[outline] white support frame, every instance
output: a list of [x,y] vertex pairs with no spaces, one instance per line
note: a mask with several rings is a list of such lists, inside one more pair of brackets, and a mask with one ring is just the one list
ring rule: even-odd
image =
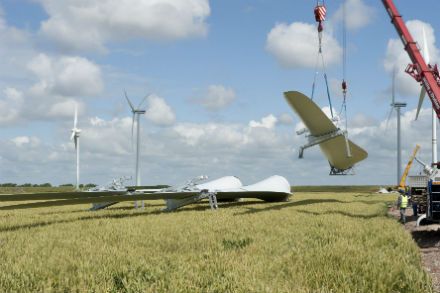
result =
[[302,146],[300,146],[299,153],[299,158],[302,159],[303,157],[303,153],[305,149],[324,142],[334,138],[338,136],[343,135],[345,138],[348,157],[351,157],[351,155],[349,147],[347,135],[347,131],[344,131],[338,128],[337,130],[328,133],[320,136],[316,136],[309,134],[305,136],[308,138],[308,143]]

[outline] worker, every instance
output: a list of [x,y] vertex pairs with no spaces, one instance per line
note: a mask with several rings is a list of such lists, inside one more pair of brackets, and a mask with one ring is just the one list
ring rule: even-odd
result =
[[396,203],[396,205],[399,209],[400,207],[400,214],[401,218],[400,219],[402,224],[405,224],[406,219],[405,218],[405,211],[408,205],[408,197],[404,190],[399,190],[400,196],[399,194],[398,200]]

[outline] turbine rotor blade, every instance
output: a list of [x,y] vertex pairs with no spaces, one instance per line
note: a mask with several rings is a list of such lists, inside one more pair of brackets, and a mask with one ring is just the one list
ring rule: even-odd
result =
[[71,138],[69,139],[73,140],[75,136],[75,131],[72,130]]
[[422,27],[423,35],[423,45],[424,43],[423,49],[423,53],[426,64],[429,64],[430,60],[429,50],[428,49],[426,37],[424,26]]
[[395,103],[395,86],[396,72],[396,68],[394,68],[392,74],[392,103],[393,107]]
[[[423,35],[423,56],[425,61],[427,65],[429,64],[430,60],[429,52],[427,44],[426,35],[425,30],[423,25],[422,29]],[[424,99],[425,93],[426,95],[426,90],[424,86],[422,86],[421,89],[418,105],[415,120],[419,119],[418,118],[418,116]]]
[[78,137],[76,136],[74,136],[74,137],[75,151],[77,148],[77,143],[78,145],[77,141]]
[[74,118],[74,128],[77,128],[77,122],[78,118],[77,120],[78,112],[78,108],[77,103],[75,103]]
[[135,111],[134,107],[129,99],[125,90],[124,89],[124,94],[127,101],[129,105],[133,112],[134,111]]
[[419,119],[418,118],[419,113],[424,99],[424,97],[426,93],[426,90],[423,85],[421,88],[421,90],[419,100],[419,101],[416,114],[415,120]]
[[386,121],[386,130],[388,128],[388,124],[392,114],[394,107],[391,108]]
[[144,101],[152,94],[147,94],[140,102],[137,107],[136,110],[139,110]]
[[134,111],[132,117],[132,121],[131,136],[131,144],[133,150],[134,143],[133,139],[134,127],[135,119],[135,115]]

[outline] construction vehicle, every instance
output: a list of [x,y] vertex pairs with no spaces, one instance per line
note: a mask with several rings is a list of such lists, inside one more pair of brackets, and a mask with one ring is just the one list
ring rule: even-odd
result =
[[404,185],[406,178],[410,169],[412,165],[412,163],[418,150],[421,147],[418,145],[416,145],[415,149],[411,158],[407,165],[407,166],[405,170],[398,186],[397,185],[397,190],[405,190],[407,186]]
[[[405,71],[412,76],[415,80],[421,84],[424,89],[420,97],[424,96],[424,90],[427,93],[432,103],[432,106],[438,118],[440,119],[440,75],[437,65],[426,64],[417,44],[413,39],[401,16],[398,12],[392,0],[381,0],[391,19],[391,21],[395,28],[407,52],[412,63],[407,66]],[[426,214],[420,216],[417,222],[418,226],[423,219],[436,222],[440,222],[440,171],[438,168],[440,165],[438,162],[433,162],[432,167],[415,158],[418,162],[424,166],[423,172],[426,174],[428,183],[426,197]]]
[[426,201],[424,209],[427,213],[422,215],[418,218],[416,226],[419,226],[421,221],[425,219],[432,222],[440,222],[440,170],[436,166],[432,167],[424,163],[415,156],[415,160],[421,164],[424,168],[423,171],[428,179],[427,184],[428,182],[426,197]]

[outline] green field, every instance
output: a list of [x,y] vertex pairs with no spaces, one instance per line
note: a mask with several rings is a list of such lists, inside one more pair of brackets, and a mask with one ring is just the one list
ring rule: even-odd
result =
[[206,202],[192,205],[169,213],[160,213],[165,206],[162,201],[147,201],[146,211],[135,211],[130,203],[119,204],[106,210],[91,212],[84,211],[90,205],[83,205],[8,211],[0,212],[0,292],[244,292],[433,292],[431,278],[422,268],[420,251],[412,238],[397,221],[387,216],[386,206],[395,200],[395,196],[365,192],[366,188],[358,192],[346,190],[326,192],[297,191],[290,203],[267,203],[257,200],[248,200],[236,203],[220,203],[218,211],[211,212]]

